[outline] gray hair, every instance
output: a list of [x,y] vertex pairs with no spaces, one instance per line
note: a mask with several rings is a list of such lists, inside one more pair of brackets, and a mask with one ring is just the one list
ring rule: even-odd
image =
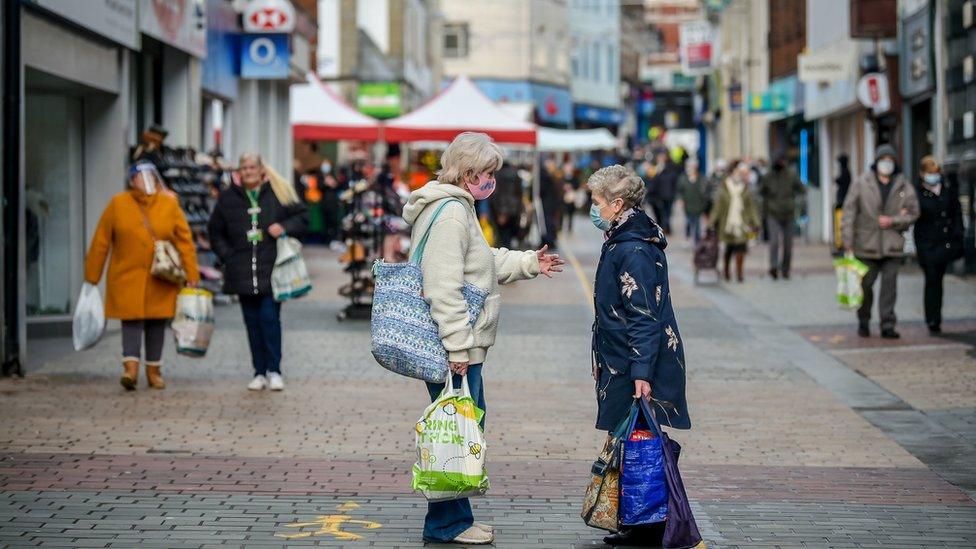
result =
[[440,158],[441,168],[437,174],[439,182],[457,185],[470,175],[476,175],[486,171],[495,171],[501,168],[503,161],[503,153],[501,149],[487,134],[474,132],[463,132],[456,137],[445,150]]
[[598,194],[609,202],[619,198],[623,200],[625,209],[632,208],[640,204],[645,197],[645,183],[638,175],[628,168],[619,164],[605,167],[593,173],[588,180],[588,185],[592,193]]

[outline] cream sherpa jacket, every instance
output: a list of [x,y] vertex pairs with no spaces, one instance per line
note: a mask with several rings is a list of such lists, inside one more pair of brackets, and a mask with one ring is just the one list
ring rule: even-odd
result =
[[[417,244],[430,224],[434,213],[443,199],[456,199],[445,207],[431,229],[423,257],[418,259],[423,275],[424,294],[431,307],[431,313],[439,328],[439,334],[452,362],[482,363],[495,339],[499,315],[500,296],[499,285],[538,276],[540,268],[535,251],[513,251],[503,248],[490,248],[486,242],[477,219],[472,195],[458,186],[438,183],[435,179],[412,193],[403,212],[404,219],[412,225],[411,243]],[[465,281],[489,292],[484,308],[474,326],[470,326],[466,302],[460,292]]]

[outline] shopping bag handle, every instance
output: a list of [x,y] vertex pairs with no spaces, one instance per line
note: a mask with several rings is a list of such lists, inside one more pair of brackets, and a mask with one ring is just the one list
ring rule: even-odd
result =
[[451,198],[443,201],[435,211],[427,228],[411,254],[410,261],[417,264],[422,260],[429,234],[442,211],[450,202],[460,202],[459,200]]
[[445,386],[441,393],[441,396],[445,396],[457,394],[462,397],[471,397],[469,386],[467,379],[467,374],[462,375],[461,387],[456,390],[453,386],[453,375],[449,368],[446,375]]

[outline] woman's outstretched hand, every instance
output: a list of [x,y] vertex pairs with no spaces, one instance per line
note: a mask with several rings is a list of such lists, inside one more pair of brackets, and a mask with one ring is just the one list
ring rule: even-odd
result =
[[635,390],[635,394],[632,396],[635,398],[639,398],[650,399],[652,392],[651,386],[649,382],[642,380],[634,380]]
[[546,253],[548,249],[548,243],[540,249],[536,251],[540,268],[540,273],[550,278],[555,273],[563,272],[563,265],[565,264],[565,260],[561,259],[558,254],[550,254]]

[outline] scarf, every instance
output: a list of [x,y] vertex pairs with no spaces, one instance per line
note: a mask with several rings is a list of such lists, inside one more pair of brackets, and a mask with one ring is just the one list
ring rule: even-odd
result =
[[744,209],[743,193],[745,192],[746,184],[734,176],[726,179],[725,185],[730,197],[730,201],[723,229],[725,233],[738,238],[744,237],[748,229],[745,225],[743,217]]
[[624,211],[612,222],[610,227],[604,234],[604,240],[608,240],[617,229],[633,216],[637,213],[633,207]]

